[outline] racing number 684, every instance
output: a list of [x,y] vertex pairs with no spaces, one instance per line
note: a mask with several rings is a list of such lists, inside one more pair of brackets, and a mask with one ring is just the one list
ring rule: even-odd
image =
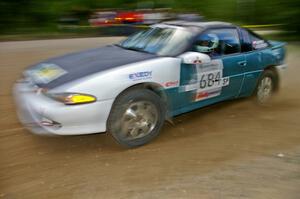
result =
[[206,73],[201,75],[200,82],[200,89],[201,89],[224,86],[228,85],[229,81],[229,79],[228,77],[222,78],[220,72],[212,72],[210,73]]
[[200,88],[203,89],[207,87],[213,87],[215,83],[220,84],[220,72],[216,72],[218,73],[210,73],[202,74],[200,80]]

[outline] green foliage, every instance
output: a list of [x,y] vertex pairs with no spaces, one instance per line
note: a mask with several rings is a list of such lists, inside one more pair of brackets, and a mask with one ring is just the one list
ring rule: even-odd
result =
[[111,9],[135,9],[144,5],[151,5],[154,7],[163,7],[172,8],[174,12],[189,12],[198,13],[210,20],[218,20],[235,22],[241,24],[285,24],[284,28],[290,30],[299,32],[300,4],[300,0],[198,0],[194,1],[190,0],[155,0],[151,1],[125,0],[0,0],[0,34],[7,34],[11,33],[50,30],[57,27],[57,21],[64,16],[71,16],[79,19],[81,24],[86,24],[88,17],[93,10],[106,8]]

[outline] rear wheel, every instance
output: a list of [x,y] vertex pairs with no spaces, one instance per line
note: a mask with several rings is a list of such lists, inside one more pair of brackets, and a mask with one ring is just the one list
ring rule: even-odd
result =
[[272,70],[268,70],[264,71],[258,82],[258,84],[255,93],[256,101],[260,104],[267,104],[269,101],[270,103],[271,98],[274,93],[277,84],[277,80],[276,75]]
[[128,147],[135,147],[143,145],[149,142],[156,137],[159,133],[164,122],[165,116],[165,107],[160,97],[155,93],[149,90],[145,89],[133,89],[128,91],[127,91],[119,96],[114,104],[108,120],[108,130],[115,139],[122,145]]

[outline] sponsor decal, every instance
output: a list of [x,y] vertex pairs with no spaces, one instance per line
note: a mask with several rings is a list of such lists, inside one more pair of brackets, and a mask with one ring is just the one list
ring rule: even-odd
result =
[[179,83],[179,82],[177,79],[176,81],[172,81],[166,82],[162,85],[165,87],[169,87],[167,88],[172,87],[177,87]]
[[228,86],[230,82],[230,78],[228,77],[223,77],[223,64],[222,60],[213,60],[212,61],[208,63],[196,64],[195,65],[196,74],[192,77],[189,83],[180,87],[180,92],[190,92],[188,91],[194,92],[194,96],[192,100],[194,101],[198,101],[210,98],[215,97],[221,94],[222,90],[223,87]]
[[222,87],[227,86],[229,85],[230,81],[229,77],[223,77],[223,64],[221,60],[214,60],[210,63],[200,64],[195,66],[196,68],[196,73],[195,78],[191,80],[189,84],[185,85],[180,88],[181,92],[194,91],[195,89],[197,93],[204,91],[217,90],[221,91]]
[[199,57],[196,57],[196,60],[192,63],[197,64],[201,64],[202,62]]
[[129,79],[133,80],[134,81],[140,80],[151,79],[152,77],[152,71],[144,71],[142,72],[138,72],[130,74],[129,75]]
[[58,65],[50,63],[44,63],[40,64],[35,68],[32,70],[30,70],[27,72],[30,77],[37,83],[42,83],[46,84],[54,80],[67,73],[67,72],[58,66]]
[[207,99],[218,96],[219,95],[219,91],[217,90],[213,91],[209,91],[197,92],[193,101],[200,101],[206,99]]
[[260,49],[265,48],[269,45],[263,40],[259,40],[257,41],[253,41],[252,45],[254,49]]

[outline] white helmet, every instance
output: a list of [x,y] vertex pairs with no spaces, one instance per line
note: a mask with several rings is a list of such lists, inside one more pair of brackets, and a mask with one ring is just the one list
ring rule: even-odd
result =
[[216,34],[207,34],[202,36],[200,41],[196,45],[195,47],[198,52],[208,53],[213,51],[213,49],[217,48],[219,44],[219,40]]

